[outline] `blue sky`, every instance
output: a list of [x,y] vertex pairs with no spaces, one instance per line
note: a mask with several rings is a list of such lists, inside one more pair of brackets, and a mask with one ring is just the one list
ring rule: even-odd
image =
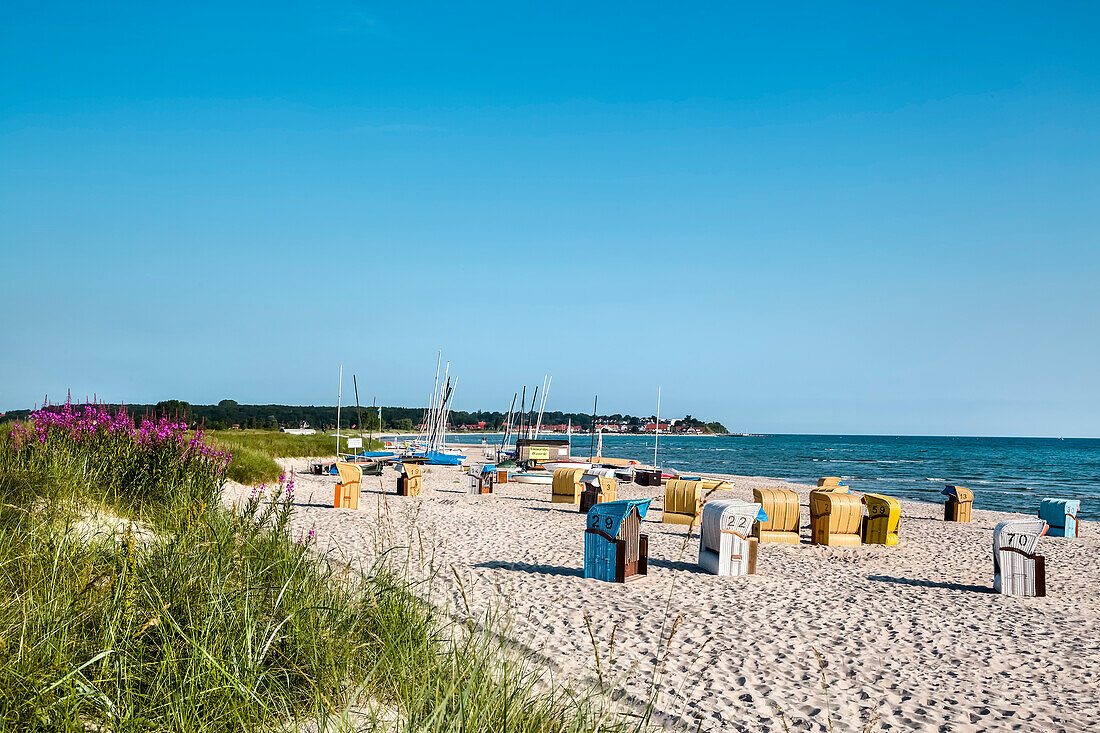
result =
[[598,392],[602,410],[651,414],[661,384],[664,412],[718,418],[732,429],[763,432],[1100,436],[1100,11],[1089,3],[991,3],[621,4],[594,9],[591,4],[155,3],[33,3],[4,3],[0,25],[0,282],[8,295],[0,330],[0,410],[24,407],[66,391],[137,403],[165,399],[332,404],[339,364],[384,404],[423,404],[440,348],[460,378],[456,407],[505,410],[513,392],[554,375],[548,407],[584,411]]

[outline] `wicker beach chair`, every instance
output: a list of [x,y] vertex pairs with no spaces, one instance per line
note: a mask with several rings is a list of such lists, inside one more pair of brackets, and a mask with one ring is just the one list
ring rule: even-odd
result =
[[866,544],[882,544],[895,547],[899,542],[900,508],[900,502],[895,498],[873,493],[863,494],[862,501],[867,508],[868,516],[863,520],[862,535],[862,541]]
[[846,493],[850,491],[850,487],[843,483],[839,477],[820,477],[817,484],[819,489]]
[[616,479],[602,476],[585,475],[584,480],[584,485],[579,504],[579,511],[586,514],[595,504],[617,501],[617,484]]
[[582,479],[585,473],[583,468],[563,468],[554,470],[552,480],[552,502],[578,504],[584,487]]
[[952,485],[947,485],[940,493],[947,496],[944,506],[944,521],[964,522],[971,522],[971,513],[974,495],[972,491],[964,487]]
[[1077,516],[1080,510],[1081,500],[1073,500],[1045,498],[1040,501],[1038,514],[1039,518],[1047,522],[1049,526],[1048,535],[1053,536],[1071,538],[1079,537],[1079,524]]
[[702,487],[701,482],[697,481],[678,479],[671,479],[665,486],[662,521],[664,523],[684,524],[694,526],[699,523],[702,506]]
[[403,496],[420,496],[422,489],[422,466],[417,464],[403,462],[395,464],[394,468],[399,474],[397,485],[397,494]]
[[700,532],[699,565],[710,573],[722,576],[755,574],[758,540],[752,534],[755,522],[767,520],[767,516],[759,504],[746,502],[738,499],[710,501],[703,505]]
[[1047,531],[1048,525],[1040,517],[1001,522],[995,526],[993,536],[994,574],[994,590],[1005,595],[1032,596],[1046,596],[1045,574],[1045,559],[1035,553],[1038,540]]
[[335,486],[334,503],[334,508],[358,509],[362,477],[362,472],[359,466],[351,463],[337,461],[336,466],[340,479]]
[[854,495],[838,492],[832,489],[820,490],[814,489],[810,493],[811,543],[832,546],[861,546],[860,529],[862,517],[862,501]]
[[767,518],[756,523],[753,530],[754,536],[762,543],[776,543],[799,544],[800,540],[799,534],[800,516],[798,495],[795,491],[787,489],[765,488],[753,488],[753,501],[761,506]]
[[596,504],[587,512],[584,548],[584,577],[622,583],[647,575],[648,537],[640,532],[640,521],[646,515],[651,499],[641,500],[625,500]]

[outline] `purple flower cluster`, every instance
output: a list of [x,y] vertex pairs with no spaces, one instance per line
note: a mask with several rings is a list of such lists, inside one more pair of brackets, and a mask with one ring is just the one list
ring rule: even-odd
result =
[[158,448],[172,443],[181,448],[181,463],[197,456],[219,464],[219,473],[225,469],[232,457],[231,453],[217,450],[203,443],[203,431],[201,427],[188,439],[186,423],[166,416],[144,416],[138,425],[122,405],[113,413],[104,405],[93,402],[74,406],[69,398],[63,405],[55,406],[47,404],[30,415],[33,433],[18,422],[10,433],[17,451],[32,443],[44,444],[52,433],[77,442],[85,442],[93,439],[114,436],[131,438],[137,445],[148,448]]

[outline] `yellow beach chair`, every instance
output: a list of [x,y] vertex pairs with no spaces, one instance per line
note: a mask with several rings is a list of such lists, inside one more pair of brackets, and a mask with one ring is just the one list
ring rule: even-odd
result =
[[579,504],[582,491],[584,487],[582,480],[585,472],[583,468],[563,468],[554,470],[552,478],[552,503],[564,503]]
[[817,486],[823,490],[848,492],[850,487],[842,483],[841,479],[838,477],[822,477],[818,479]]
[[685,524],[694,526],[699,524],[702,507],[702,489],[701,482],[697,480],[670,479],[665,487],[662,521],[664,523]]
[[862,501],[854,495],[838,492],[832,489],[820,490],[814,489],[810,494],[811,540],[813,544],[836,546],[861,546],[860,529],[862,517]]
[[800,521],[799,500],[796,492],[788,489],[770,488],[753,488],[753,502],[759,504],[769,519],[755,523],[753,533],[760,543],[776,543],[799,544],[800,540],[799,533]]
[[341,480],[335,485],[334,508],[358,509],[359,498],[361,486],[362,474],[361,468],[357,465],[345,462],[337,462],[336,466]]
[[862,533],[862,541],[866,544],[882,544],[895,547],[899,542],[900,510],[900,502],[895,498],[872,493],[863,494],[862,500],[868,511],[868,516],[864,519]]
[[397,484],[397,494],[403,496],[420,496],[422,489],[422,466],[417,464],[401,462],[395,465],[395,469],[400,473]]
[[964,487],[951,485],[947,485],[945,489],[940,492],[946,496],[944,517],[945,521],[964,522],[969,523],[971,519],[971,513],[974,496],[972,491]]

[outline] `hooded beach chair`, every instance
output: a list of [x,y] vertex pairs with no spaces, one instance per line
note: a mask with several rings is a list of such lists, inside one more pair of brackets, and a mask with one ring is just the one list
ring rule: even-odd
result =
[[474,494],[492,494],[494,482],[496,475],[495,466],[488,464],[487,465],[472,467],[467,470],[467,493]]
[[754,536],[762,543],[776,543],[799,544],[800,540],[799,532],[800,522],[799,500],[796,492],[788,489],[768,488],[753,488],[753,501],[761,506],[767,518],[756,523],[753,530]]
[[892,546],[897,545],[899,541],[900,509],[900,502],[895,498],[873,493],[863,494],[862,500],[867,509],[868,516],[863,520],[862,541],[866,544],[882,544]]
[[554,471],[552,477],[552,502],[578,504],[584,487],[583,480],[585,472],[584,468],[559,468]]
[[411,463],[397,463],[394,467],[399,475],[397,483],[397,494],[403,496],[420,496],[422,485],[422,466]]
[[362,478],[362,472],[358,465],[345,462],[336,462],[336,467],[340,478],[335,487],[334,508],[358,509],[359,498]]
[[647,575],[648,536],[640,533],[640,521],[646,515],[651,499],[639,500],[625,500],[596,504],[587,512],[584,546],[584,577],[621,583]]
[[847,493],[850,489],[850,487],[843,483],[839,477],[822,477],[818,479],[817,485],[821,490],[835,491]]
[[947,496],[944,507],[944,521],[970,522],[973,499],[973,491],[960,486],[947,485],[940,493]]
[[604,476],[598,476],[589,474],[584,476],[584,488],[581,494],[579,509],[581,513],[586,513],[596,504],[617,501],[617,483],[615,479]]
[[1038,517],[1046,521],[1049,526],[1048,535],[1053,536],[1071,538],[1079,537],[1079,526],[1077,517],[1081,504],[1080,500],[1072,500],[1045,498],[1040,501]]
[[835,546],[861,546],[860,529],[862,518],[862,501],[854,495],[827,489],[815,489],[810,492],[811,542],[815,544]]
[[693,526],[698,524],[702,506],[702,486],[700,481],[677,479],[671,479],[665,486],[662,523],[684,524]]
[[754,524],[758,521],[766,521],[768,517],[759,504],[746,502],[738,499],[710,501],[703,505],[700,532],[699,565],[710,573],[722,576],[755,574],[758,540],[752,534]]
[[1034,554],[1038,540],[1047,530],[1048,524],[1040,517],[1000,522],[995,526],[993,536],[994,590],[1005,595],[1034,596],[1046,596],[1044,557]]

